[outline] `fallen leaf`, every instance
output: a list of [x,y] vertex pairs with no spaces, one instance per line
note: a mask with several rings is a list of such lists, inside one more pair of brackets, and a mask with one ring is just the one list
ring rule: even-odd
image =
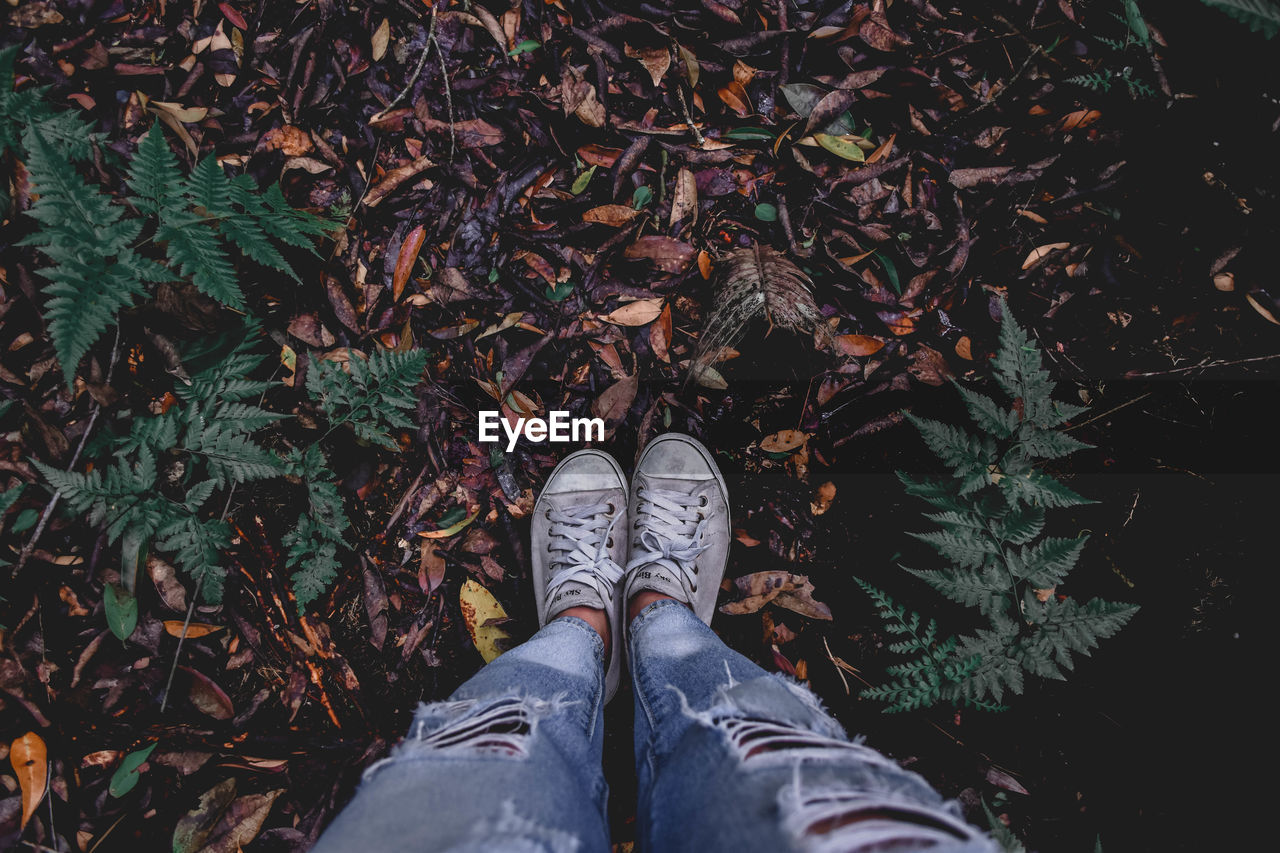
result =
[[621,379],[609,387],[593,402],[591,407],[593,415],[604,420],[606,425],[615,424],[622,421],[632,406],[638,390],[638,376],[629,376]]
[[1213,283],[1216,290],[1223,292],[1230,292],[1234,290],[1235,286],[1235,278],[1232,272],[1220,272],[1213,276]]
[[628,44],[624,48],[624,52],[627,57],[637,60],[648,72],[655,87],[659,85],[670,65],[671,61],[670,50],[666,47],[657,47],[635,48]]
[[411,229],[402,242],[393,273],[393,302],[399,300],[416,264],[420,251],[426,236],[424,226],[419,225]]
[[506,619],[507,615],[501,605],[487,589],[474,580],[467,580],[460,591],[460,606],[465,625],[477,650],[487,664],[497,658],[505,650],[502,646],[503,641],[509,640],[509,635],[498,625],[489,624],[492,622]]
[[928,385],[939,386],[952,376],[952,372],[946,362],[944,357],[937,350],[922,344],[912,355],[912,361],[907,370],[918,380]]
[[1274,324],[1280,325],[1280,319],[1278,319],[1274,310],[1266,305],[1253,293],[1248,293],[1245,298],[1253,308],[1265,319]]
[[304,155],[310,152],[314,146],[308,133],[300,128],[290,125],[284,125],[268,131],[262,138],[261,143],[264,149],[268,151],[279,151],[289,157],[295,157]]
[[[192,622],[187,625],[185,634],[188,639],[200,638],[223,630],[224,626]],[[166,633],[173,637],[183,637],[184,620],[165,620],[163,623]]]
[[1059,129],[1063,131],[1070,131],[1087,127],[1101,117],[1101,113],[1093,109],[1084,109],[1072,112],[1064,116],[1059,125]]
[[1051,252],[1069,248],[1071,244],[1068,242],[1055,242],[1034,248],[1028,255],[1021,265],[1021,270],[1027,270],[1036,264]]
[[1013,169],[1009,166],[990,167],[959,169],[953,170],[949,176],[949,182],[958,189],[965,189],[987,183],[996,183]]
[[371,55],[374,61],[380,61],[386,53],[389,42],[390,32],[389,20],[385,17],[371,36]]
[[480,508],[477,504],[471,509],[470,513],[458,521],[449,525],[442,529],[431,531],[422,531],[417,535],[429,539],[441,539],[448,538],[455,535],[472,523],[479,514]]
[[34,732],[28,732],[13,741],[10,747],[9,758],[22,791],[22,812],[20,828],[24,828],[42,800],[48,786],[48,762],[46,745],[42,738]]
[[232,801],[208,835],[203,853],[238,853],[258,835],[276,799],[283,793],[283,788],[269,792],[242,796]]
[[836,495],[837,489],[833,482],[828,481],[819,486],[810,505],[811,513],[816,516],[824,515],[829,509]]
[[294,317],[290,322],[287,329],[289,334],[314,347],[322,348],[332,346],[336,341],[334,335],[324,326],[317,313],[310,312]]
[[658,320],[650,326],[650,346],[656,356],[663,362],[670,363],[669,347],[672,335],[672,317],[669,304],[663,308]]
[[612,312],[601,317],[603,321],[623,326],[643,326],[658,318],[663,311],[663,300],[659,298],[649,298],[636,300],[625,304]]
[[424,593],[431,594],[442,582],[446,573],[446,561],[436,552],[437,544],[428,539],[424,539],[420,544],[419,586]]
[[673,195],[669,223],[673,229],[682,223],[689,225],[696,223],[698,210],[696,180],[691,170],[682,167],[677,173]]
[[582,217],[584,222],[608,225],[618,227],[627,223],[639,215],[640,211],[630,205],[610,204],[604,204],[590,209],[584,212]]
[[741,83],[735,80],[725,86],[718,89],[717,93],[720,99],[741,117],[747,117],[753,112],[748,95]]
[[857,162],[865,161],[866,155],[862,148],[855,142],[845,136],[835,136],[824,133],[815,133],[814,138],[822,148],[844,159]]
[[114,635],[122,641],[126,641],[136,628],[138,620],[138,606],[136,598],[121,586],[113,582],[104,586],[103,603],[107,624]]
[[971,339],[967,335],[961,337],[957,342],[955,346],[955,350],[958,356],[966,360],[973,360]]
[[783,453],[792,451],[803,444],[809,439],[810,435],[803,431],[788,429],[774,433],[762,439],[760,446],[763,451],[770,453]]
[[126,755],[110,779],[108,791],[111,796],[117,798],[122,797],[132,790],[140,780],[140,768],[147,760],[158,745],[157,741],[149,745]]
[[680,273],[695,256],[695,249],[688,244],[670,237],[655,235],[649,235],[640,238],[626,248],[625,254],[627,258],[649,260],[660,269],[670,273]]
[[212,679],[191,667],[182,666],[178,667],[190,675],[191,681],[188,695],[195,707],[203,713],[217,720],[228,720],[234,717],[234,707],[229,697]]
[[200,797],[197,806],[185,814],[176,823],[172,840],[172,853],[195,853],[204,849],[209,835],[235,797],[236,782],[234,777],[229,777],[203,793]]
[[862,357],[869,356],[881,350],[885,345],[885,341],[871,336],[858,334],[848,334],[835,337],[837,349],[844,355]]

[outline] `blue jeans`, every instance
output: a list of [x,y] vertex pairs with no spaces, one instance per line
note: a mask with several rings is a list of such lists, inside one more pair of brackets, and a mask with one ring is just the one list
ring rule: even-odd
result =
[[[850,741],[807,689],[763,670],[729,648],[682,604],[661,600],[645,608],[630,625],[629,650],[635,698],[635,746],[639,793],[637,816],[639,850],[661,853],[676,851],[811,851],[829,853],[875,850],[993,853],[998,847],[970,825],[921,778],[867,747]],[[321,837],[314,853],[393,851],[536,851],[546,853],[609,851],[606,785],[601,767],[604,675],[602,639],[587,623],[567,617],[550,622],[530,640],[491,662],[446,701],[422,706],[404,743],[368,770],[356,796]]]

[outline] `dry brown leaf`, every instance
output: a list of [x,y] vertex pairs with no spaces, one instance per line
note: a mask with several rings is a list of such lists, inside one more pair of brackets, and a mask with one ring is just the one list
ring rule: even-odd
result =
[[719,88],[717,93],[722,101],[741,117],[747,117],[753,112],[748,95],[743,86],[735,80],[730,82],[727,86]]
[[818,516],[825,514],[829,509],[836,495],[837,489],[833,482],[827,481],[818,487],[813,500],[811,501],[810,508],[813,515]]
[[955,350],[958,356],[966,360],[973,360],[971,339],[967,336],[962,336],[957,342],[955,346]]
[[834,337],[837,348],[844,355],[860,357],[869,356],[881,350],[885,345],[885,341],[879,339],[872,336],[857,334],[847,334]]
[[670,357],[669,348],[672,335],[672,317],[669,305],[664,307],[657,321],[650,326],[650,346],[656,356],[663,362],[670,363]]
[[420,251],[425,239],[426,233],[422,224],[411,229],[402,242],[393,273],[393,302],[399,300],[416,264]]
[[605,204],[590,209],[584,212],[582,217],[584,222],[608,225],[618,227],[627,223],[639,215],[640,211],[628,205],[614,204]]
[[635,399],[638,389],[638,377],[630,376],[622,379],[610,386],[593,402],[591,407],[593,415],[602,419],[609,425],[614,425],[623,420]]
[[1021,270],[1027,270],[1036,264],[1053,251],[1068,249],[1072,245],[1068,242],[1056,242],[1036,247],[1031,251],[1021,265]]
[[22,791],[22,813],[20,827],[24,828],[42,800],[48,786],[48,761],[46,745],[42,738],[34,732],[28,732],[13,741],[10,747],[9,758]]
[[1253,293],[1248,293],[1245,298],[1253,308],[1265,319],[1274,324],[1280,325],[1280,319],[1278,319],[1274,310],[1266,305]]
[[313,142],[309,134],[300,128],[290,125],[285,125],[273,129],[264,134],[261,141],[263,148],[268,151],[279,151],[289,157],[297,157],[309,153],[313,147]]
[[1235,286],[1235,276],[1230,272],[1222,272],[1213,276],[1213,283],[1216,290],[1223,292],[1230,292],[1234,290]]
[[626,257],[632,259],[648,259],[661,270],[671,273],[680,273],[695,256],[695,250],[688,244],[670,237],[655,235],[648,235],[638,239],[625,250]]
[[787,429],[776,432],[761,440],[760,446],[763,451],[770,453],[780,453],[789,452],[801,446],[809,439],[810,435],[803,431]]
[[669,223],[673,229],[680,223],[692,225],[697,221],[697,193],[696,182],[693,172],[687,168],[681,168],[677,173],[673,195]]
[[618,325],[634,327],[646,325],[659,317],[663,309],[663,300],[659,298],[648,298],[633,301],[622,306],[610,313],[600,318],[604,321]]
[[[194,639],[206,636],[222,630],[224,626],[193,622],[187,624],[185,634],[188,639]],[[162,623],[166,632],[173,637],[183,637],[184,620],[166,620]]]
[[374,61],[380,61],[386,53],[388,47],[390,35],[390,27],[388,18],[384,18],[372,35],[371,40],[371,55]]
[[670,50],[666,47],[657,47],[635,48],[628,44],[624,46],[625,55],[630,58],[635,59],[647,70],[655,86],[659,85],[671,63]]

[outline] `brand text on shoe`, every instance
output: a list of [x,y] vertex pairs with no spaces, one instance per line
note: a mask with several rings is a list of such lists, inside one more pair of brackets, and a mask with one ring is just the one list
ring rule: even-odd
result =
[[548,418],[517,418],[514,425],[497,410],[484,410],[479,412],[479,427],[478,440],[483,443],[497,443],[501,441],[500,430],[507,438],[507,452],[513,451],[521,436],[533,443],[543,442],[562,443],[594,441],[603,441],[605,436],[605,422],[599,418],[572,418],[568,411],[556,410],[549,412]]

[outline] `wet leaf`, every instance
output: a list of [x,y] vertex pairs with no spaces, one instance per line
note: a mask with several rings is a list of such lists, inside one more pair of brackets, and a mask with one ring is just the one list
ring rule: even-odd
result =
[[477,650],[486,663],[496,659],[505,650],[502,643],[510,639],[508,634],[500,626],[489,623],[507,619],[507,615],[501,605],[487,589],[474,580],[467,580],[460,591],[460,607],[465,625]]
[[117,798],[122,797],[133,789],[140,780],[140,768],[147,760],[158,745],[156,741],[148,746],[130,753],[125,756],[111,778],[108,789],[110,795]]
[[138,620],[138,606],[136,598],[117,583],[109,583],[104,588],[103,601],[107,624],[114,635],[122,641],[126,641],[136,628]]
[[21,827],[24,828],[44,797],[48,784],[48,761],[46,745],[42,738],[34,732],[28,732],[13,741],[10,746],[9,757],[22,792],[22,806]]

